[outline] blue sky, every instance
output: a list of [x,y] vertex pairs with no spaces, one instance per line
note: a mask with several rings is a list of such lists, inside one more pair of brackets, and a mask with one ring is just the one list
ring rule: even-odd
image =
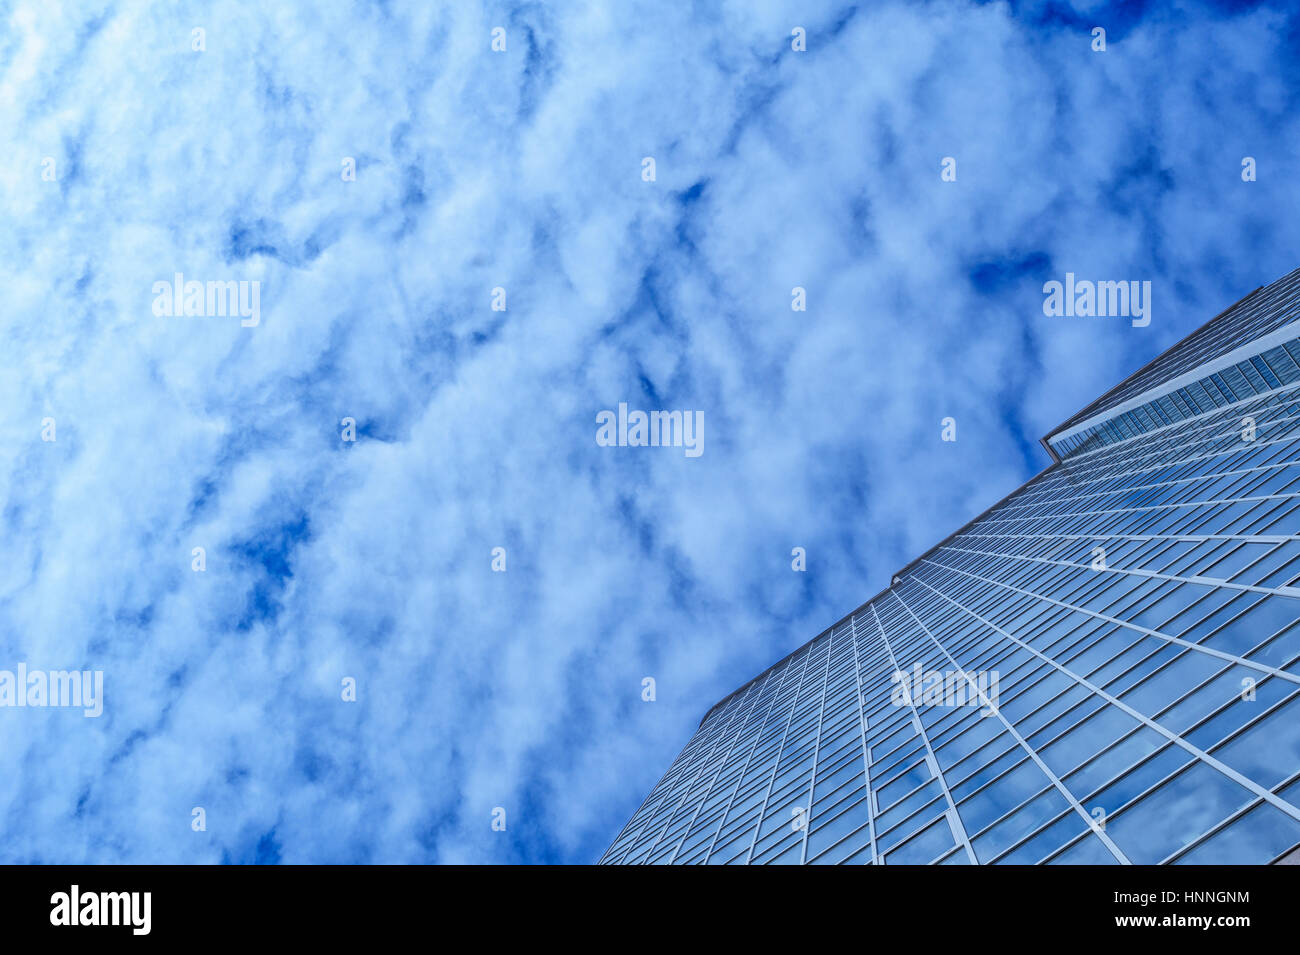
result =
[[[104,715],[62,708],[0,708],[0,862],[594,862],[714,702],[883,588],[891,573],[1043,467],[1039,436],[1239,297],[1296,267],[1297,20],[1283,7],[1210,4],[712,3],[50,4],[0,3],[0,441],[0,668],[102,669]],[[1065,276],[1152,282],[1152,320],[1044,316],[1042,285]],[[596,414],[619,406],[702,412],[705,450],[597,446]],[[259,282],[260,317],[155,315],[155,281]],[[791,548],[806,547],[807,572],[791,570]],[[957,441],[941,441],[942,418],[957,420]],[[1092,27],[1107,29],[1107,50],[1092,50]],[[807,311],[792,311],[792,288],[806,289]],[[942,158],[956,159],[956,181],[941,180]]]

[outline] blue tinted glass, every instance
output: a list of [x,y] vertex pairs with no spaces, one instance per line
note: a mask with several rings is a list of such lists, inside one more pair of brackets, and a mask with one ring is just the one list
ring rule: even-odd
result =
[[1026,757],[1022,763],[959,805],[957,809],[968,832],[977,832],[1026,801],[1050,783],[1034,763]]
[[925,864],[931,862],[953,845],[954,840],[946,818],[941,818],[907,842],[890,852],[886,858],[886,865],[910,864]]
[[[1300,698],[1296,698],[1268,716],[1253,724],[1240,735],[1213,751],[1214,756],[1235,770],[1269,788],[1289,776],[1300,757]],[[1251,704],[1242,702],[1243,707]]]
[[[1300,483],[1300,340],[1273,349],[1266,365],[1249,358],[1164,388],[1164,382],[1300,317],[1300,270],[1229,311],[1091,407],[1100,418],[1052,444],[1066,457],[911,564],[875,598],[716,705],[603,858],[603,862],[834,863],[970,861],[945,815],[953,807],[981,861],[1031,862],[1115,864],[1115,856],[1028,755],[1023,740],[1089,813],[1107,813],[1104,831],[1133,862],[1271,862],[1295,836],[1293,815],[1259,800],[1273,786],[1293,805],[1300,794],[1300,669],[1300,599],[1288,593],[1242,592],[1225,581],[1281,588],[1300,572]],[[998,709],[986,717],[964,703],[971,681],[981,682]],[[939,693],[897,695],[918,674],[934,674]],[[1197,759],[1211,751],[1246,782],[1242,784]],[[791,812],[812,805],[805,829],[791,831]],[[1226,656],[1138,631],[1147,627]],[[1243,435],[1244,417],[1251,416],[1258,438]],[[1182,738],[1173,744],[1155,726]]]
[[1146,796],[1139,802],[1116,817],[1107,820],[1105,831],[1134,864],[1156,864],[1172,853],[1195,840],[1203,833],[1252,800],[1249,792],[1209,766],[1199,761],[1191,767]]
[[1116,865],[1121,864],[1100,839],[1090,833],[1082,840],[1060,854],[1049,860],[1049,864],[1076,865]]
[[1178,864],[1209,865],[1250,864],[1272,859],[1300,843],[1300,821],[1268,804],[1261,804],[1176,860]]
[[1025,804],[972,841],[972,846],[979,862],[988,862],[1054,818],[1070,804],[1055,790],[1049,790]]
[[1100,806],[1108,814],[1113,814],[1133,799],[1191,761],[1193,757],[1175,744],[1167,744],[1162,750],[1113,782],[1094,795],[1088,795],[1079,791],[1074,777],[1067,778],[1065,782],[1082,802],[1086,796],[1085,807],[1090,813]]
[[1058,820],[1044,827],[1034,836],[997,859],[998,864],[1026,865],[1037,863],[1056,850],[1081,832],[1085,831],[1090,826],[1075,811],[1070,810]]

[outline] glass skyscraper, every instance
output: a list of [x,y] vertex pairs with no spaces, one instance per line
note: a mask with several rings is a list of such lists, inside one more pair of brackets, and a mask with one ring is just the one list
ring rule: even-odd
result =
[[1253,292],[1043,438],[1053,461],[1045,471],[904,568],[885,591],[712,707],[698,730],[602,858],[602,863],[1027,864],[1271,863],[1286,858],[1300,841],[1300,279],[1300,270]]

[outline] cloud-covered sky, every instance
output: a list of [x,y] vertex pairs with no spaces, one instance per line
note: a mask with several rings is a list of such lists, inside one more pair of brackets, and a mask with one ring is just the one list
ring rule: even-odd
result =
[[[896,570],[1047,464],[1038,437],[1233,301],[1297,266],[1297,20],[1283,6],[880,3],[169,4],[20,1],[0,6],[0,667],[103,670],[104,715],[63,708],[0,708],[0,862],[594,862],[715,702],[881,589]],[[1152,281],[1152,321],[1044,316],[1042,284],[1071,271],[1081,278]],[[619,406],[702,412],[704,452],[596,445],[596,414]],[[155,315],[154,284],[185,279],[259,282],[261,318]],[[791,570],[791,548],[806,547],[807,572]],[[956,419],[957,441],[941,441],[942,418]],[[1242,158],[1255,158],[1258,181],[1242,181]],[[942,158],[956,159],[956,181],[941,180]]]

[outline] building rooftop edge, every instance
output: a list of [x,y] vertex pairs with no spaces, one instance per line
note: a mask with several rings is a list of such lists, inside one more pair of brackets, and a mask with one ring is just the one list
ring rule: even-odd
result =
[[[1047,432],[1041,440],[1045,444],[1052,438],[1086,420],[1101,419],[1121,403],[1100,409],[1086,418],[1082,417],[1092,407],[1123,388],[1129,381],[1141,375],[1160,362],[1186,345],[1202,331],[1247,301],[1268,286],[1261,285],[1243,296],[1126,376],[1096,399]],[[1282,281],[1293,273],[1288,273],[1274,281]]]
[[[1016,488],[1000,498],[891,575],[890,584],[855,608],[720,699],[706,711],[699,724],[703,725],[716,710],[750,687],[817,639],[841,626],[887,593],[915,566],[1026,487],[1062,463],[1062,459],[1050,443],[1051,439],[1081,420],[1080,416],[1089,408],[1121,389],[1124,385],[1185,345],[1204,329],[1241,305],[1268,286],[1261,285],[1245,295],[1131,373],[1110,389],[1040,438],[1039,443],[1050,456],[1050,463]],[[1103,420],[1106,414],[1121,407],[1123,402],[1101,410],[1083,421]],[[1288,273],[1275,281],[1281,281],[1293,273]],[[1155,385],[1150,391],[1158,389],[1161,385]]]

